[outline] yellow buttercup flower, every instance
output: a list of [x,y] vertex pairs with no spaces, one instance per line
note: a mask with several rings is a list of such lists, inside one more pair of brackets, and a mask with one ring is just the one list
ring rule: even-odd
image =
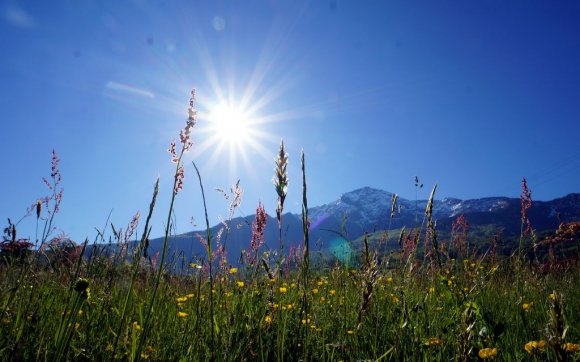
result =
[[479,351],[478,356],[483,359],[492,358],[496,356],[498,351],[497,348],[484,348]]
[[541,341],[531,341],[527,343],[524,345],[524,349],[530,354],[537,350],[542,351],[543,351],[544,348],[546,344],[547,343],[543,340],[539,340]]
[[534,302],[529,302],[531,303],[523,303],[522,305],[522,309],[525,311],[527,311],[532,307],[533,303]]
[[237,286],[241,288],[241,287],[245,287],[243,286],[245,285],[243,281],[239,281],[235,284],[237,284]]
[[287,292],[287,288],[285,287],[280,287],[279,289],[280,293],[285,293]]
[[229,273],[232,274],[236,274],[238,270],[238,268],[233,267],[229,269]]
[[564,343],[562,346],[562,347],[566,353],[569,353],[576,352],[580,351],[580,344],[570,343]]
[[437,337],[430,337],[425,343],[425,345],[430,346],[440,346],[443,344],[443,340]]

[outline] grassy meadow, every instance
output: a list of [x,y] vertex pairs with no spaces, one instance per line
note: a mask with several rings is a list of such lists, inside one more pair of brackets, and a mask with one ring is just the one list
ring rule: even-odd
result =
[[[267,241],[274,249],[265,249],[263,232],[265,211],[259,207],[246,254],[240,260],[228,261],[218,235],[211,235],[207,215],[206,256],[192,259],[179,272],[166,268],[172,257],[165,247],[160,254],[147,255],[151,212],[167,212],[166,246],[170,231],[173,202],[183,186],[184,167],[198,167],[183,164],[182,157],[192,146],[190,139],[196,123],[193,94],[187,124],[170,149],[175,171],[170,209],[157,211],[158,182],[154,188],[150,209],[138,235],[138,214],[124,232],[113,230],[114,249],[100,243],[73,244],[66,238],[50,234],[58,220],[58,209],[62,196],[57,155],[53,154],[51,176],[46,182],[51,194],[30,209],[27,216],[38,221],[36,241],[17,238],[17,226],[10,221],[5,230],[0,255],[0,360],[44,360],[277,361],[311,360],[318,361],[467,361],[487,360],[516,361],[576,361],[580,359],[580,290],[577,245],[575,258],[549,253],[541,264],[533,255],[534,245],[578,244],[579,223],[564,224],[548,239],[537,241],[525,215],[532,201],[524,181],[522,196],[522,232],[519,247],[509,256],[498,255],[491,246],[484,254],[469,254],[464,247],[470,234],[459,226],[449,240],[439,240],[432,212],[435,188],[424,213],[422,227],[413,233],[401,231],[396,255],[379,255],[363,237],[357,265],[347,265],[338,260],[322,265],[313,265],[310,248],[306,164],[302,154],[303,242],[298,251],[280,253],[285,239]],[[282,231],[284,202],[287,190],[287,156],[282,143],[275,164],[273,195],[278,198],[277,218]],[[105,241],[103,229],[96,239]],[[204,188],[198,171],[199,187]]]

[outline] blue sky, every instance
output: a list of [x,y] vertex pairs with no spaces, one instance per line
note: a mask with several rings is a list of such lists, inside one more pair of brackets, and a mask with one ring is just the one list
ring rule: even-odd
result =
[[[310,206],[333,201],[345,192],[365,186],[380,188],[414,199],[413,177],[417,174],[425,186],[418,196],[425,199],[434,183],[439,184],[437,197],[477,198],[491,196],[519,196],[521,178],[526,176],[535,199],[545,200],[580,191],[580,149],[577,138],[580,128],[580,2],[526,1],[149,1],[0,1],[0,111],[4,176],[0,180],[0,219],[20,219],[28,206],[47,193],[40,177],[49,175],[52,148],[60,156],[64,198],[55,225],[76,240],[93,239],[109,215],[116,227],[125,227],[137,209],[145,216],[156,176],[161,177],[161,189],[153,221],[153,236],[161,235],[171,192],[173,165],[166,150],[185,123],[190,88],[197,88],[199,116],[193,134],[194,146],[187,158],[185,184],[176,204],[176,231],[191,231],[190,219],[202,223],[201,195],[190,161],[195,159],[203,176],[212,224],[228,214],[228,203],[214,188],[228,188],[239,179],[245,191],[240,215],[252,214],[260,200],[273,215],[276,199],[272,182],[275,152],[282,137],[288,147],[290,186],[286,210],[298,213],[301,198],[300,149],[306,153]],[[245,108],[251,134],[231,145],[207,126],[217,105],[225,102]],[[34,219],[22,220],[20,236],[34,237]]]

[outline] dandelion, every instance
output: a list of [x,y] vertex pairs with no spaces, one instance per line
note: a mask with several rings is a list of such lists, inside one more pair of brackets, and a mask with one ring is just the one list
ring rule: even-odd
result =
[[279,289],[280,293],[285,293],[287,292],[287,288],[285,287],[280,287]]
[[238,268],[233,267],[229,269],[229,273],[232,274],[236,274],[238,272]]
[[524,348],[527,352],[531,354],[538,350],[539,351],[543,351],[545,347],[546,343],[543,339],[538,341],[531,341],[525,344]]
[[178,317],[183,318],[187,317],[188,315],[188,313],[184,312],[178,312],[177,315]]
[[495,357],[496,356],[498,351],[497,348],[483,348],[478,352],[478,356],[482,359],[486,359]]

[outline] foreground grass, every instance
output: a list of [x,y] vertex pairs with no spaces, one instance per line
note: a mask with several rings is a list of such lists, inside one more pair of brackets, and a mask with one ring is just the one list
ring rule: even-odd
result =
[[[120,310],[131,282],[131,272],[128,264],[114,264],[111,258],[99,256],[100,260],[82,260],[73,265],[61,265],[58,270],[29,265],[22,261],[2,266],[0,305],[5,310],[0,325],[0,359],[5,360],[51,360],[62,358],[79,360],[138,359],[173,360],[206,360],[214,355],[217,360],[296,360],[302,358],[321,360],[478,360],[481,349],[495,348],[496,358],[507,361],[534,360],[557,360],[557,349],[565,343],[580,341],[578,268],[571,268],[555,273],[539,273],[513,259],[491,264],[475,260],[449,261],[440,273],[419,269],[410,273],[404,268],[379,269],[369,284],[364,268],[355,270],[339,265],[312,273],[310,285],[302,285],[297,272],[271,280],[264,269],[255,267],[223,268],[217,273],[213,292],[203,270],[194,265],[186,275],[165,274],[158,291],[144,349],[137,354],[137,345],[155,280],[153,270],[145,268],[139,270],[115,353],[113,345],[121,318]],[[210,346],[209,293],[214,299],[215,351]],[[544,347],[526,351],[525,346],[532,341],[545,341]],[[566,345],[569,350],[564,356],[577,361],[579,353],[571,351],[573,345]],[[302,315],[304,289],[307,293],[308,317]],[[567,330],[563,337],[558,329],[560,324]],[[88,288],[78,281],[81,277],[88,282]],[[561,308],[560,315],[554,316],[554,309]],[[373,292],[365,293],[370,284]]]

